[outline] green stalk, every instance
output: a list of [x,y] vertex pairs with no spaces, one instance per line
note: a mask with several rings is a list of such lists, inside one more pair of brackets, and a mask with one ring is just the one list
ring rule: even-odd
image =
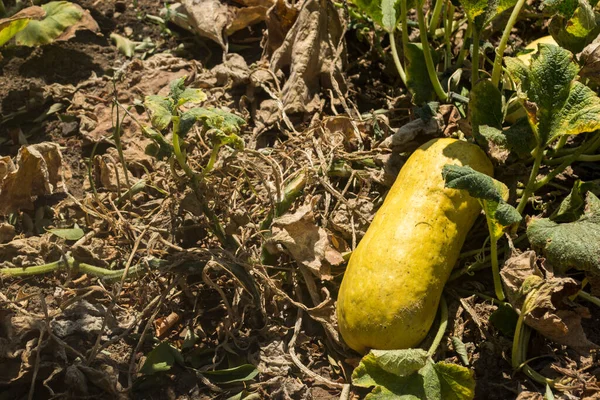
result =
[[583,299],[599,307],[600,307],[600,300],[599,298],[588,293],[582,290],[580,290],[577,295]]
[[513,369],[517,370],[521,369],[525,374],[536,382],[544,385],[555,386],[555,382],[552,380],[543,376],[525,364],[526,355],[528,346],[529,339],[531,334],[531,329],[524,322],[524,317],[528,312],[529,305],[538,290],[532,290],[527,296],[521,309],[517,323],[513,340],[511,362]]
[[426,63],[429,77],[431,82],[438,97],[442,102],[448,99],[448,95],[443,89],[439,80],[433,60],[428,39],[427,33],[427,29],[422,8],[417,7],[417,14],[419,26],[421,42],[422,44],[424,56]]
[[437,28],[440,22],[442,9],[443,7],[444,0],[436,0],[436,4],[435,4],[431,18],[429,24],[429,34],[430,36],[434,36]]
[[497,87],[500,81],[502,69],[502,62],[504,53],[511,31],[517,20],[520,12],[522,8],[525,3],[525,0],[518,0],[511,14],[503,33],[501,40],[497,49],[492,72],[492,83]]
[[534,151],[534,163],[526,186],[524,190],[520,201],[517,207],[517,211],[522,214],[530,197],[536,189],[536,180],[541,164],[543,156],[543,149],[538,145]]
[[173,116],[172,120],[173,122],[173,136],[172,141],[173,147],[173,151],[176,159],[181,168],[192,181],[192,182],[196,182],[196,176],[187,163],[186,158],[181,149],[179,131],[180,120],[179,116]]
[[477,27],[473,27],[472,31],[473,41],[472,64],[471,87],[474,87],[479,78],[479,52],[480,54],[479,45],[479,30]]
[[26,277],[44,274],[53,272],[65,267],[71,265],[69,261],[60,260],[58,261],[38,266],[22,267],[6,268],[0,269],[0,276],[13,277]]
[[408,14],[407,16],[408,11],[407,0],[401,0],[401,25],[402,45],[405,50],[408,46],[409,42],[408,29]]
[[119,107],[116,105],[117,99],[115,98],[113,105],[113,109],[116,108],[116,124],[114,127],[114,132],[113,136],[121,164],[125,177],[125,182],[128,189],[132,186],[129,181],[128,170],[124,155],[123,150],[121,139],[121,127],[126,115],[123,116],[123,120],[120,119]]
[[446,6],[447,8],[447,13],[445,21],[444,32],[444,39],[446,50],[445,58],[444,62],[444,66],[446,70],[450,68],[452,57],[452,46],[450,38],[452,34],[453,20],[454,12],[455,8],[451,1],[448,1]]
[[497,243],[497,238],[494,237],[490,230],[490,253],[492,269],[495,293],[497,297],[500,301],[505,301],[505,296],[503,292],[502,283],[500,273],[498,260]]
[[[11,277],[27,277],[55,272],[62,269],[70,268],[79,272],[97,277],[109,282],[113,281],[120,280],[125,272],[126,269],[112,270],[84,263],[79,263],[71,257],[66,260],[62,260],[42,265],[22,268],[20,267],[0,269],[0,276]],[[138,274],[146,269],[146,265],[138,264],[129,268],[127,272],[127,279]]]
[[[470,274],[477,271],[485,268],[489,266],[491,261],[491,255],[484,258],[483,260],[461,268],[453,272],[449,278],[448,282],[455,280],[466,274]],[[526,234],[523,234],[513,241],[513,244],[518,244],[526,240],[527,238]],[[508,245],[505,245],[498,254],[502,254],[508,250],[509,250]]]
[[442,294],[440,301],[439,309],[440,313],[440,323],[435,337],[428,351],[428,356],[432,357],[435,353],[441,342],[445,333],[448,323],[448,307],[444,295]]
[[468,20],[467,25],[467,27],[461,47],[457,61],[456,66],[457,69],[461,67],[464,62],[465,59],[469,49],[467,45],[468,40],[467,39],[472,36],[471,35],[473,27],[471,22],[472,21]]
[[398,55],[397,48],[395,40],[395,36],[393,32],[390,32],[389,34],[391,50],[393,59],[397,70],[400,76],[400,77],[406,88],[410,90],[408,87],[406,74]]

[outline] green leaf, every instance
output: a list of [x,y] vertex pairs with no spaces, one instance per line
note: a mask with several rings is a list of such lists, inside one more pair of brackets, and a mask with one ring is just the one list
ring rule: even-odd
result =
[[562,47],[572,52],[576,53],[580,52],[597,37],[600,31],[599,15],[595,13],[587,1],[582,1],[582,6],[579,7],[570,18],[559,15],[554,16],[551,20],[549,26],[549,32],[558,44]]
[[469,20],[476,23],[474,24],[480,29],[494,18],[500,13],[512,7],[516,4],[516,0],[458,0],[465,11]]
[[248,381],[253,379],[257,376],[259,372],[254,365],[248,364],[244,364],[239,366],[231,368],[212,371],[203,371],[202,374],[206,376],[211,381],[217,384],[228,384]]
[[442,176],[446,182],[446,187],[457,189],[466,190],[473,197],[479,199],[489,223],[490,233],[495,239],[499,239],[507,228],[521,221],[521,216],[517,211],[504,200],[505,193],[509,192],[504,184],[494,179],[467,166],[445,165],[442,172]]
[[182,113],[180,123],[180,136],[184,137],[189,131],[194,124],[198,121],[202,122],[206,129],[216,129],[228,134],[238,134],[242,126],[246,123],[244,119],[226,111],[214,108],[193,108]]
[[165,129],[171,122],[174,104],[172,99],[156,95],[145,96],[144,105],[150,114],[152,126],[160,131]]
[[203,102],[207,99],[207,95],[200,89],[192,88],[186,88],[179,96],[178,104],[181,105],[188,103],[199,103]]
[[442,396],[442,390],[441,383],[434,364],[431,360],[418,372],[423,378],[423,385],[425,396],[427,400],[445,400]]
[[467,366],[469,365],[469,361],[468,354],[465,344],[457,337],[456,336],[452,336],[451,338],[452,344],[456,353],[458,354],[462,362]]
[[518,318],[518,315],[515,310],[511,306],[507,305],[500,305],[497,310],[496,310],[490,315],[489,319],[493,326],[506,336],[512,338],[514,335]]
[[149,353],[144,363],[138,372],[147,375],[170,370],[176,362],[183,365],[183,359],[181,354],[178,349],[177,349],[166,342],[162,342]]
[[130,58],[134,55],[137,43],[121,35],[115,33],[111,33],[110,38],[120,52],[127,57]]
[[529,67],[516,58],[506,58],[505,61],[509,72],[517,83],[519,92],[526,109],[530,125],[535,127],[537,139],[541,146],[545,147],[561,135],[573,135],[589,132],[600,129],[600,100],[595,92],[580,82],[574,80],[580,68],[573,62],[573,54],[559,46],[540,44],[538,53],[534,55]]
[[501,92],[498,89],[491,81],[486,79],[478,82],[471,91],[469,105],[469,115],[473,131],[473,136],[480,145],[487,145],[487,141],[481,133],[481,127],[485,126],[501,130],[503,121],[502,98]]
[[[424,55],[422,45],[421,43],[409,43],[404,52],[406,59],[406,67],[407,85],[413,94],[413,104],[420,105],[436,98],[436,94],[428,74]],[[438,62],[434,59],[434,63]]]
[[572,17],[576,10],[579,6],[579,0],[543,0],[544,10],[554,12],[564,17],[568,18]]
[[[423,398],[423,386],[422,377],[415,373],[427,363],[427,353],[421,349],[408,349],[406,350],[391,350],[387,351],[377,350],[372,350],[364,356],[359,365],[352,374],[352,382],[355,386],[364,387],[376,387],[365,399],[404,399]],[[409,397],[398,397],[405,394]]]
[[83,10],[78,6],[72,3],[65,1],[50,2],[41,6],[46,14],[45,18],[39,21],[33,20],[22,30],[16,34],[16,41],[17,45],[32,46],[37,46],[51,43],[70,27],[74,25],[82,19],[83,15]]
[[29,24],[30,20],[29,18],[21,18],[17,19],[14,19],[10,21],[6,22],[0,21],[0,46],[2,46],[19,32],[21,31]]
[[590,190],[599,188],[592,182],[585,183],[578,179],[574,184],[572,189],[568,196],[562,201],[559,207],[550,217],[551,220],[557,222],[572,222],[580,218],[583,213],[585,202],[585,194]]
[[160,160],[168,158],[172,155],[173,151],[173,147],[171,143],[169,143],[161,133],[152,128],[147,126],[142,126],[142,133],[146,137],[154,141],[148,145],[145,150],[145,153],[154,157]]
[[467,368],[454,364],[443,362],[439,362],[434,365],[434,368],[438,376],[441,387],[441,399],[446,400],[472,400],[475,395],[475,382],[472,371]]
[[476,171],[470,167],[466,166],[450,165],[444,165],[442,175],[446,182],[446,187],[456,189],[467,190],[471,196],[479,199],[499,202],[503,200],[502,193],[498,186],[503,184],[480,172]]
[[572,268],[588,271],[595,274],[600,274],[600,200],[593,193],[588,192],[586,199],[586,206],[583,214],[577,221],[566,223],[559,223],[546,219],[535,219],[527,226],[527,236],[533,248],[541,250],[550,263],[558,270],[563,271]]
[[535,138],[526,118],[522,118],[508,128],[503,130],[493,127],[485,125],[479,126],[479,134],[486,140],[488,147],[494,145],[517,155],[519,158],[526,159],[531,156],[531,152],[535,146]]
[[399,376],[405,376],[409,375],[423,367],[426,363],[428,358],[427,352],[422,349],[401,349],[399,350],[371,350],[367,356],[371,356],[374,357],[376,363],[384,370]]
[[171,81],[170,84],[170,89],[169,96],[173,101],[174,103],[178,103],[179,98],[182,93],[184,92],[185,88],[185,81],[186,77],[184,75],[183,77],[177,78]]
[[57,236],[66,240],[76,241],[82,238],[85,234],[85,232],[80,228],[71,228],[69,229],[48,229],[48,231],[56,236]]
[[388,32],[393,34],[396,28],[399,13],[396,12],[396,6],[397,0],[381,0],[381,7],[382,17],[381,24],[384,29]]

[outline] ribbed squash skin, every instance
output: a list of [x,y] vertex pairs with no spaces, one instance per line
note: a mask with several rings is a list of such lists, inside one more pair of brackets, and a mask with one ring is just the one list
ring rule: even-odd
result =
[[457,260],[467,234],[481,210],[479,203],[464,191],[445,188],[442,172],[444,164],[468,165],[476,170],[492,176],[493,166],[483,151],[478,147],[463,141],[445,138],[429,141],[414,152],[406,162],[364,237],[352,254],[339,291],[337,310],[339,327],[342,337],[349,346],[360,353],[364,353],[370,349],[398,349],[415,347],[425,338],[433,322],[443,288]]

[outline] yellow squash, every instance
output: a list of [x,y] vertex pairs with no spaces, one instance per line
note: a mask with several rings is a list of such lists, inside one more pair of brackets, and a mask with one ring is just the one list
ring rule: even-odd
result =
[[370,349],[398,349],[415,347],[425,338],[433,322],[443,288],[456,262],[467,234],[481,210],[479,203],[464,191],[445,188],[442,172],[444,164],[466,165],[491,176],[494,168],[481,148],[463,141],[445,138],[429,141],[414,152],[405,164],[364,237],[352,254],[340,288],[337,306],[339,327],[342,337],[349,346],[360,353],[364,353]]

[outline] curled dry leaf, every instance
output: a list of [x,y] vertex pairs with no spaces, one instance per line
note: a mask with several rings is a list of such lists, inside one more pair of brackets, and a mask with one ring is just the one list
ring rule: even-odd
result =
[[[588,340],[581,325],[582,317],[589,317],[589,311],[585,308],[571,303],[569,297],[577,293],[581,287],[575,279],[551,276],[547,273],[545,278],[536,264],[536,256],[534,251],[529,251],[518,255],[513,255],[506,263],[501,272],[509,301],[516,309],[526,313],[524,320],[526,324],[556,343],[566,345],[582,352],[599,347]],[[527,310],[522,310],[525,299],[531,291],[534,297]]]
[[314,221],[314,217],[310,205],[306,205],[299,208],[296,213],[285,215],[274,220],[272,229],[273,235],[272,240],[284,246],[297,263],[305,266],[320,279],[328,280],[332,278],[330,274],[330,265],[338,265],[344,262],[341,254],[334,249],[329,241],[327,232],[324,229],[317,226]]
[[379,147],[386,148],[395,148],[405,145],[413,140],[418,136],[426,135],[427,136],[434,136],[440,133],[443,127],[444,123],[442,115],[440,113],[432,118],[430,118],[426,121],[420,118],[410,122],[397,129],[395,133],[382,141]]
[[270,56],[275,50],[281,46],[284,41],[287,34],[295,22],[299,12],[297,8],[290,4],[285,0],[276,0],[272,7],[268,11],[266,16],[267,36],[267,42],[265,48]]
[[180,315],[175,312],[171,312],[168,316],[164,317],[158,318],[154,321],[156,337],[160,337],[166,334],[180,319]]
[[[183,0],[181,4],[174,6],[176,12],[172,14],[172,22],[201,36],[214,41],[220,45],[223,49],[227,48],[226,41],[226,37],[240,30],[265,20],[267,12],[273,3],[269,0],[243,1],[239,2],[246,6],[244,7],[235,7],[219,0]],[[184,18],[179,17],[178,14],[184,15]]]
[[16,160],[16,166],[5,159],[0,160],[0,173],[5,173],[0,175],[0,214],[5,215],[23,209],[33,209],[32,197],[36,196],[53,194],[61,181],[62,156],[57,144],[44,142],[38,144],[21,147]]
[[589,79],[590,83],[595,86],[600,85],[600,36],[594,40],[594,41],[584,48],[584,49],[579,55],[579,60],[582,65],[582,68],[579,73],[580,77]]
[[345,49],[343,39],[344,26],[339,14],[332,1],[328,0],[307,0],[303,4],[295,23],[287,34],[283,43],[274,53],[271,59],[271,69],[275,72],[289,68],[290,74],[281,91],[281,100],[286,113],[308,113],[319,109],[321,101],[319,97],[322,87],[326,89],[338,89],[344,92],[346,84],[342,74],[345,59]]

